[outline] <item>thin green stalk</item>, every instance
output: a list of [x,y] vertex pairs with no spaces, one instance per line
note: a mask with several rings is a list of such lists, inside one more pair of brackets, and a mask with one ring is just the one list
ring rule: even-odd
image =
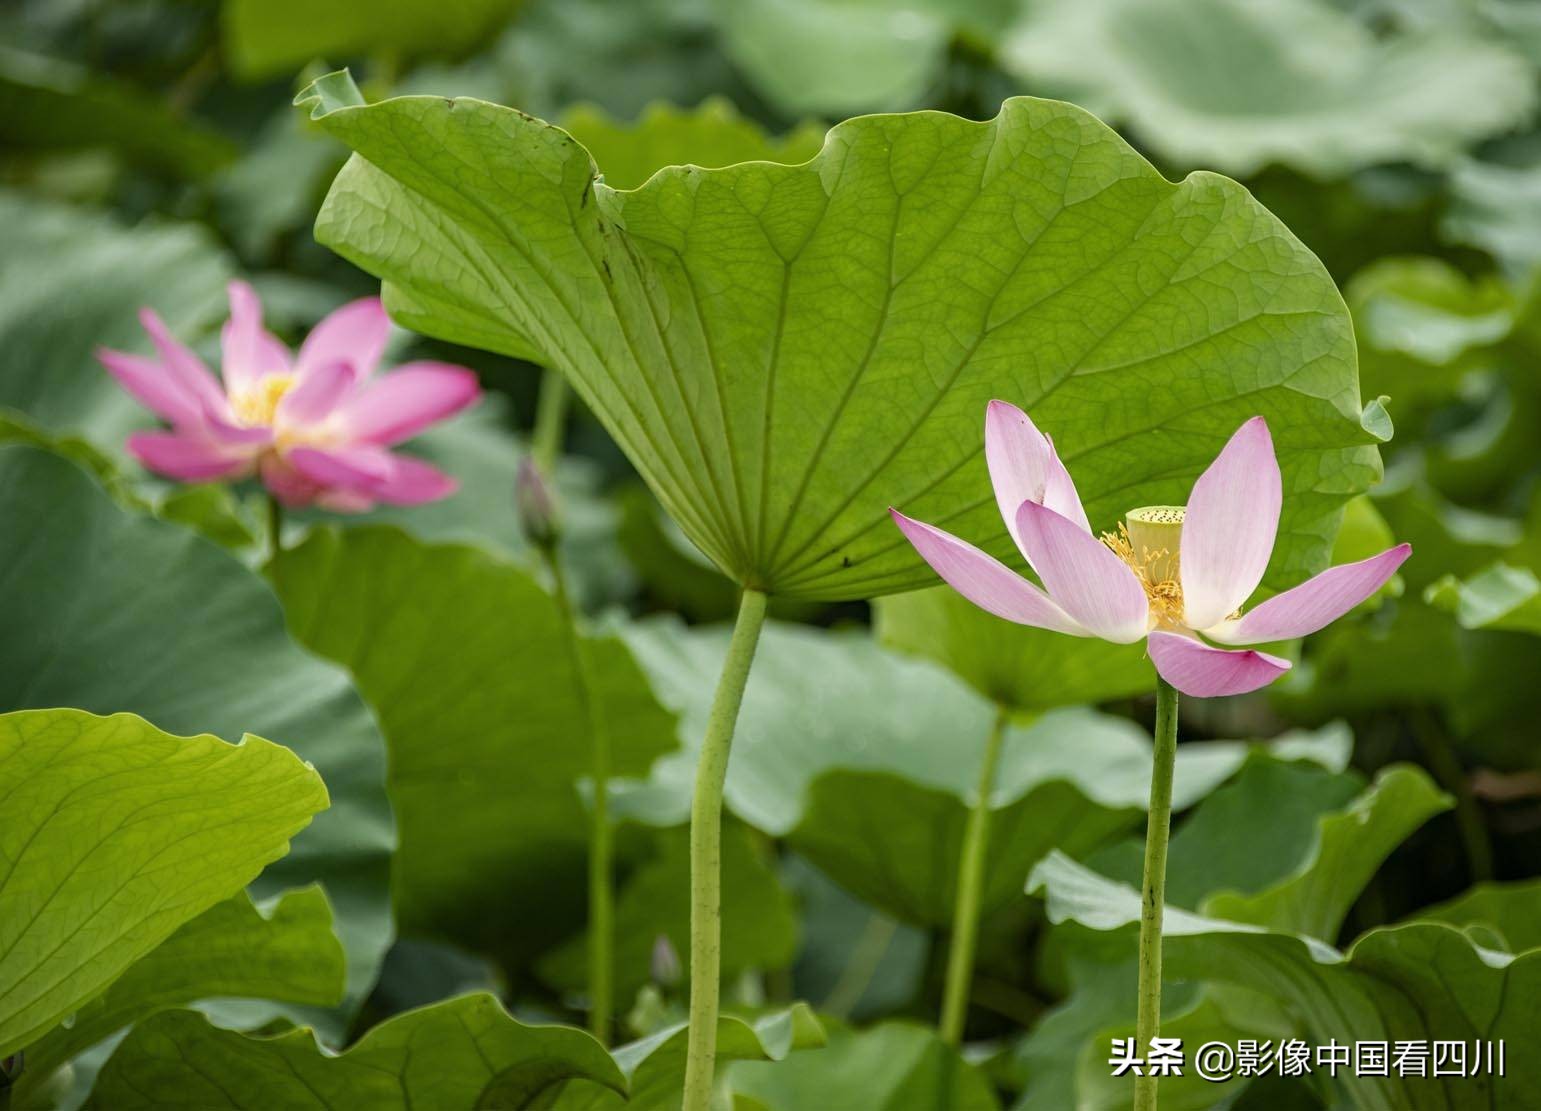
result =
[[542,548],[553,583],[575,678],[582,728],[590,740],[593,787],[588,878],[589,945],[588,960],[589,998],[589,1030],[598,1041],[608,1046],[613,1010],[614,925],[614,897],[612,872],[613,834],[608,817],[608,796],[611,758],[610,742],[588,656],[578,628],[578,618],[558,552],[553,544]]
[[267,528],[268,550],[270,559],[276,559],[283,551],[282,535],[284,520],[284,509],[282,503],[272,494],[267,495]]
[[[1178,715],[1178,691],[1158,675],[1152,775],[1144,863],[1138,966],[1137,1052],[1143,1057],[1159,1031],[1161,1004],[1161,958],[1164,899]],[[1135,1078],[1134,1111],[1157,1111],[1157,1077],[1147,1075]]]
[[690,1013],[683,1111],[709,1111],[712,1093],[719,1005],[721,822],[722,797],[735,725],[766,611],[767,595],[746,587],[741,597],[737,618],[713,702],[699,759],[691,813],[691,895]]
[[940,1030],[941,1037],[949,1045],[956,1046],[961,1044],[966,1019],[978,929],[983,872],[988,846],[991,796],[1008,717],[1006,707],[999,706],[993,720],[981,760],[976,801],[969,817],[961,852]]
[[532,452],[543,473],[551,475],[561,448],[570,398],[570,390],[561,372],[548,368],[543,373],[537,403],[536,415],[531,440]]
[[1493,849],[1481,808],[1471,789],[1470,781],[1453,748],[1444,727],[1433,711],[1425,708],[1414,714],[1412,719],[1413,731],[1424,753],[1426,761],[1437,782],[1451,793],[1455,801],[1454,815],[1468,864],[1471,881],[1475,883],[1492,879],[1494,872]]
[[847,959],[844,967],[819,1009],[823,1012],[846,1019],[863,997],[898,931],[899,923],[883,914],[875,912],[870,915],[866,925]]

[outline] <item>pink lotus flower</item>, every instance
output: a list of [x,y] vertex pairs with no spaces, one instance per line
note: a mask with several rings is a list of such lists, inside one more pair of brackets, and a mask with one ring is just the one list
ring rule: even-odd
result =
[[389,323],[378,297],[345,304],[318,323],[295,355],[263,327],[261,302],[248,284],[237,281],[228,286],[231,314],[222,331],[222,384],[187,346],[175,339],[152,309],[142,309],[140,318],[158,353],[157,360],[101,348],[98,359],[130,394],[172,425],[172,430],[131,434],[126,446],[150,471],[185,482],[241,479],[257,473],[272,495],[291,508],[313,504],[343,512],[365,511],[378,502],[407,506],[445,498],[457,488],[455,480],[423,461],[387,450],[474,403],[481,393],[473,371],[440,362],[410,362],[376,379],[372,377],[387,342]]
[[1273,550],[1282,500],[1282,482],[1269,431],[1262,416],[1246,421],[1195,484],[1186,506],[1160,506],[1131,510],[1118,533],[1094,537],[1072,480],[1049,439],[1015,406],[996,400],[986,409],[986,458],[999,509],[1016,544],[1044,584],[1042,589],[958,537],[890,510],[900,529],[940,577],[974,604],[1006,620],[1078,636],[1093,636],[1121,644],[1147,638],[1150,658],[1160,675],[1177,690],[1199,698],[1244,693],[1266,686],[1290,668],[1289,661],[1255,650],[1231,650],[1207,644],[1242,645],[1293,639],[1323,628],[1380,589],[1411,552],[1405,543],[1357,563],[1336,566],[1242,614],[1241,608],[1261,581]]

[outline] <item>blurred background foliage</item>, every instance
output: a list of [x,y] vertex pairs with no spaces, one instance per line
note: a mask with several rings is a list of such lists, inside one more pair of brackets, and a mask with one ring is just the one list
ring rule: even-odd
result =
[[[62,553],[91,521],[100,561],[80,565],[83,598],[59,595],[57,566],[6,561],[3,603],[41,643],[82,606],[105,613],[145,580],[162,610],[196,623],[256,591],[256,519],[245,493],[159,487],[128,464],[121,440],[145,419],[92,360],[95,346],[134,347],[141,303],[209,350],[230,276],[250,277],[287,339],[375,283],[312,241],[311,221],[346,152],[290,106],[307,77],[349,63],[369,97],[423,93],[491,99],[561,124],[590,149],[608,184],[629,189],[666,164],[808,159],[831,122],[856,113],[932,108],[985,119],[1011,94],[1065,97],[1098,112],[1170,178],[1206,168],[1238,178],[1326,263],[1353,311],[1364,400],[1381,398],[1395,425],[1382,486],[1349,506],[1335,563],[1408,539],[1416,554],[1379,598],[1302,646],[1294,673],[1269,692],[1186,707],[1170,890],[1177,906],[1337,945],[1414,916],[1454,921],[1512,955],[1532,948],[1541,872],[1541,763],[1533,705],[1541,670],[1541,200],[1541,8],[1521,0],[498,0],[10,0],[0,18],[0,431],[32,448],[0,451],[6,532]],[[829,1020],[828,1050],[734,1068],[734,1086],[759,1107],[797,1109],[880,1061],[892,1093],[865,1087],[862,1107],[1108,1107],[1126,1098],[1106,1077],[1105,1038],[1131,1025],[1132,949],[1076,922],[1076,867],[1133,880],[1148,769],[1148,669],[1138,652],[1056,641],[988,619],[949,594],[923,592],[862,605],[777,604],[750,689],[728,784],[724,958],[739,1011],[805,998]],[[11,691],[4,708],[48,704],[136,710],[172,730],[260,731],[316,760],[344,817],[310,831],[318,863],[290,862],[282,881],[330,883],[353,991],[331,1018],[290,1009],[338,1042],[400,1011],[472,988],[497,990],[518,1014],[572,1018],[583,1001],[584,764],[551,602],[513,517],[512,477],[537,405],[538,366],[400,333],[398,351],[474,365],[495,396],[420,445],[465,485],[444,504],[325,524],[266,571],[289,625],[200,651],[215,691],[234,673],[268,676],[277,699],[315,653],[346,668],[352,687],[286,725],[168,705],[90,669]],[[684,822],[693,756],[735,593],[671,525],[597,424],[575,413],[559,470],[566,557],[596,630],[622,785],[618,975],[632,1036],[681,1018],[680,977],[658,953],[686,949]],[[957,857],[989,721],[1001,706],[1015,721],[989,803],[995,820],[966,1064],[933,1035]],[[1300,1028],[1269,983],[1207,985],[1201,960],[1166,1001],[1173,1031],[1196,1037]],[[1164,1088],[1163,1107],[1400,1106],[1381,1093],[1304,1083]],[[191,528],[210,540],[189,579],[157,577],[162,551]],[[382,780],[400,837],[386,909]],[[42,449],[92,476],[32,481]],[[1053,849],[1039,895],[1022,897],[1028,865]],[[168,619],[159,641],[177,651],[190,634]],[[1295,983],[1365,974],[1301,971]]]

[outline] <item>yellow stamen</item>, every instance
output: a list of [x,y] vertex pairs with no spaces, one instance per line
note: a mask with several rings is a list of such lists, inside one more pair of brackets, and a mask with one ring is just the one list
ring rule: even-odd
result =
[[1101,540],[1134,571],[1145,592],[1159,626],[1182,627],[1184,614],[1182,590],[1179,569],[1179,555],[1184,506],[1154,506],[1141,508],[1130,512],[1116,534],[1103,533]]
[[295,376],[287,374],[270,374],[260,379],[249,389],[234,395],[231,399],[232,410],[238,422],[249,427],[271,426],[274,422],[278,404],[295,383]]

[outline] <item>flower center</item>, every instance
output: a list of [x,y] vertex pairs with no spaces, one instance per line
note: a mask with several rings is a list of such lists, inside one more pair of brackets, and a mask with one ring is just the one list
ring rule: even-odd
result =
[[278,404],[295,383],[294,375],[287,374],[270,374],[258,380],[253,387],[233,396],[231,400],[232,410],[238,422],[249,427],[268,427],[274,423]]
[[1181,627],[1183,622],[1183,598],[1179,570],[1179,553],[1184,510],[1183,506],[1149,506],[1130,511],[1116,533],[1104,533],[1100,539],[1134,571],[1145,592],[1153,614],[1160,626]]

